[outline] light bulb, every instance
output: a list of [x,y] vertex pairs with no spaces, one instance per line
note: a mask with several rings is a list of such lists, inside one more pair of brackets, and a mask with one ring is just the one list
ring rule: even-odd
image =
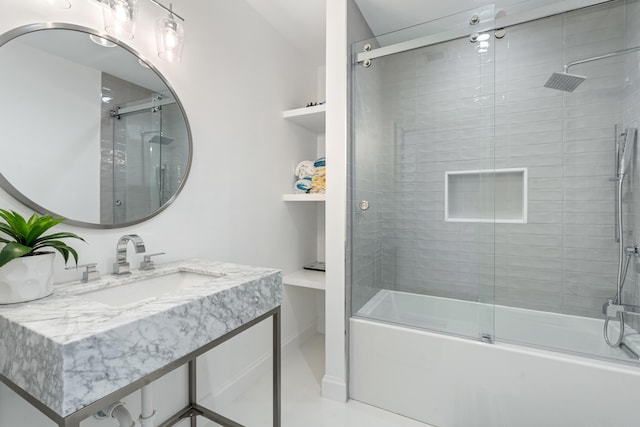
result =
[[175,31],[172,29],[167,28],[165,31],[165,37],[164,35],[165,45],[169,48],[174,48],[179,44],[179,40]]
[[121,4],[117,4],[114,10],[115,16],[116,19],[120,21],[126,21],[128,18],[128,14],[126,8]]
[[169,62],[180,62],[183,47],[184,37],[184,29],[182,25],[174,19],[174,15],[171,13],[167,18],[159,20],[157,26],[156,31],[157,47],[159,57]]

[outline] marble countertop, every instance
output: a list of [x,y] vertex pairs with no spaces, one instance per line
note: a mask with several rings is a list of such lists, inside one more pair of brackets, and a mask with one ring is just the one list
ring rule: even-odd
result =
[[[54,293],[49,297],[27,303],[0,306],[0,373],[55,412],[64,417],[199,348],[280,305],[282,301],[282,278],[278,270],[202,260],[189,260],[161,265],[150,271],[134,271],[128,276],[105,275],[101,279],[85,284],[78,281],[54,286]],[[87,294],[97,290],[122,287],[122,292],[127,292],[127,285],[140,280],[174,273],[181,271],[210,275],[211,279],[148,299],[117,307],[88,299]]]

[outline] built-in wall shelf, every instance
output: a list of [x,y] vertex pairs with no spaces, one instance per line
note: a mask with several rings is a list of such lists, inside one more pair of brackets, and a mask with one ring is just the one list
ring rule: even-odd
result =
[[466,222],[507,223],[522,224],[527,223],[528,199],[527,193],[528,183],[528,168],[510,168],[504,169],[445,171],[445,222]]
[[325,133],[325,122],[326,104],[316,105],[318,106],[307,107],[289,110],[283,112],[283,117],[299,125],[317,133]]
[[300,194],[283,194],[282,199],[284,201],[326,201],[326,194],[316,194],[302,193]]
[[325,272],[321,271],[313,270],[301,269],[283,276],[283,284],[287,285],[324,290],[325,288]]

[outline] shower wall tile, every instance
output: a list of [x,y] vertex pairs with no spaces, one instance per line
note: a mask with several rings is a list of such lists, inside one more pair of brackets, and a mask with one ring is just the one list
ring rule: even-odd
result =
[[[624,126],[638,127],[640,120],[640,54],[636,52],[624,57],[625,86],[623,91],[624,109]],[[640,176],[637,171],[638,145],[636,145],[636,151],[632,165],[631,179],[632,185],[628,196],[631,214],[625,217],[631,225],[632,234],[627,242],[634,244],[638,244],[640,225],[640,196],[637,191],[640,186]],[[640,45],[640,29],[636,24],[640,18],[640,1],[627,1],[625,13],[627,25],[625,27],[626,47],[634,47]],[[623,300],[634,305],[640,305],[640,278],[638,274],[638,262],[636,258],[630,265],[627,282],[624,287]],[[627,320],[636,331],[640,331],[640,316],[627,316]]]

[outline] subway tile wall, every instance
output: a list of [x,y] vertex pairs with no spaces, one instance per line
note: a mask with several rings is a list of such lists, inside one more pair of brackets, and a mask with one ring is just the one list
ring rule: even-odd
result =
[[[623,121],[625,126],[639,128],[640,124],[640,53],[636,52],[625,56],[625,83],[623,95]],[[638,171],[638,146],[636,141],[636,148],[631,165],[631,188],[627,193],[631,208],[627,220],[630,234],[627,236],[629,244],[640,244],[640,194],[634,190],[640,188],[640,175]],[[635,47],[640,46],[640,29],[637,24],[640,20],[640,1],[629,1],[626,5],[625,13],[626,47]],[[623,299],[625,303],[640,305],[639,276],[640,271],[637,257],[631,264],[628,275],[627,281],[624,288]],[[640,316],[627,316],[625,320],[637,331],[640,331]]]
[[[479,301],[494,301],[502,305],[600,318],[602,303],[616,294],[617,246],[614,240],[614,184],[608,180],[614,175],[614,124],[628,126],[638,121],[640,110],[637,94],[640,77],[637,62],[622,56],[575,66],[569,71],[589,77],[573,94],[542,87],[552,72],[560,72],[566,62],[622,49],[638,42],[638,31],[629,24],[631,14],[639,15],[637,2],[627,1],[585,9],[510,27],[503,39],[490,38],[491,48],[485,54],[467,40],[456,40],[375,60],[372,67],[355,71],[361,82],[369,72],[371,85],[362,85],[356,95],[355,145],[369,144],[367,156],[356,155],[356,170],[369,169],[370,179],[353,181],[383,206],[367,214],[367,228],[354,223],[354,239],[366,244],[367,250],[358,253],[361,276],[354,269],[354,295],[365,286]],[[528,224],[444,222],[444,171],[450,171],[528,167]],[[640,184],[638,174],[634,174],[634,185],[627,187],[624,199],[629,235],[640,226],[640,216],[632,214],[631,204],[640,210],[633,188]],[[480,187],[482,199],[491,201],[494,190],[490,180]],[[632,273],[626,289],[636,299],[637,275]],[[358,127],[367,123],[367,131]]]

